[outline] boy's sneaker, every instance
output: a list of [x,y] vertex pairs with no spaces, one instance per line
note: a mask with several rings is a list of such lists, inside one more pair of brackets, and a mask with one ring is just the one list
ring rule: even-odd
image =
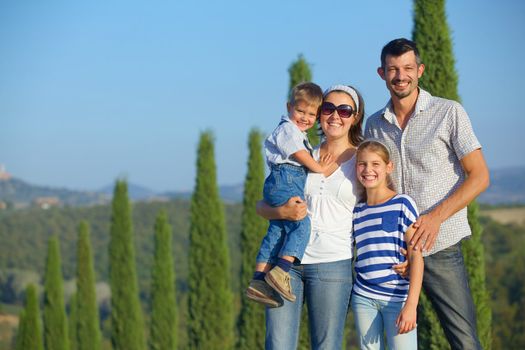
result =
[[265,281],[276,291],[284,298],[292,303],[296,300],[296,296],[292,292],[290,281],[290,274],[279,267],[280,266],[276,266],[265,275]]
[[265,281],[252,279],[246,291],[246,296],[250,299],[257,302],[261,303],[269,307],[274,308],[279,307],[283,305],[283,300]]

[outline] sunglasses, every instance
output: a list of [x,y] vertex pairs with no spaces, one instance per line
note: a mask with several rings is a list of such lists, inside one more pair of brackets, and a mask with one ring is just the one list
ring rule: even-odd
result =
[[327,116],[327,115],[331,115],[337,110],[339,117],[344,118],[349,118],[354,114],[354,110],[352,106],[346,104],[342,104],[338,106],[336,106],[332,103],[328,102],[324,102],[321,106],[320,110],[321,114]]

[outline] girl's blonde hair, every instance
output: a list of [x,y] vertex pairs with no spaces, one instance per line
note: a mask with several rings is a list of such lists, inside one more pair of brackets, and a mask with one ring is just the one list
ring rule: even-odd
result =
[[[376,139],[369,139],[360,143],[356,151],[356,160],[358,160],[360,153],[366,150],[372,152],[376,154],[387,164],[392,162],[389,149],[387,145],[380,141]],[[390,174],[388,174],[386,179],[387,181],[387,187],[392,190],[394,190],[392,180]],[[363,197],[366,202],[366,190]]]

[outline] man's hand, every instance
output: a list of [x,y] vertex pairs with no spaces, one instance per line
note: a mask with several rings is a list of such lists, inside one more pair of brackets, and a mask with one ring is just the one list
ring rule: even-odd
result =
[[414,250],[429,251],[434,245],[439,232],[440,227],[442,222],[438,215],[434,214],[433,212],[429,212],[420,216],[413,225],[416,230],[414,234],[410,243],[414,248]]

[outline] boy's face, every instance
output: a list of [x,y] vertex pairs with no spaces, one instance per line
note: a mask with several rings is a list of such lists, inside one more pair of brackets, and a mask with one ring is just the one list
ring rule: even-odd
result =
[[294,105],[287,104],[288,114],[289,119],[303,132],[307,130],[313,126],[316,120],[319,106],[315,104],[310,104],[305,101],[296,101],[298,102]]

